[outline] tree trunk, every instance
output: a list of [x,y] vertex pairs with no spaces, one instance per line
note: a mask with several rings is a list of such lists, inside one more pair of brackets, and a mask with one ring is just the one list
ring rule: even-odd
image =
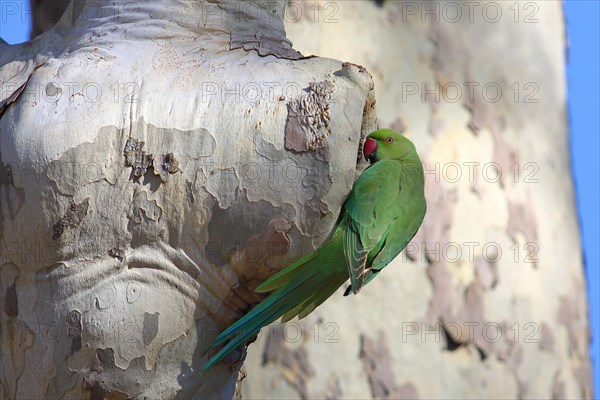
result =
[[31,42],[14,46],[0,45],[0,162],[0,398],[232,398],[242,353],[204,374],[201,369],[209,355],[205,350],[215,335],[260,299],[252,290],[269,275],[320,244],[334,225],[342,203],[354,181],[361,138],[375,127],[371,76],[364,69],[334,60],[303,56],[291,48],[283,28],[284,1],[251,4],[234,1],[93,1],[73,1],[57,25]]
[[426,166],[428,212],[423,227],[404,253],[358,295],[345,298],[338,294],[304,320],[264,331],[259,341],[250,346],[243,389],[246,398],[516,398],[592,398],[591,371],[585,285],[569,158],[565,74],[566,36],[561,2],[439,2],[361,1],[290,2],[285,16],[287,35],[301,52],[346,60],[362,65],[374,75],[379,125],[404,130],[414,142]]
[[[356,62],[372,72],[377,90],[379,124],[405,131],[415,143],[428,168],[427,181],[428,213],[424,226],[402,256],[357,296],[335,296],[305,320],[265,328],[256,343],[250,345],[242,389],[247,398],[557,398],[592,398],[585,286],[568,153],[564,74],[566,39],[560,2],[516,2],[312,1],[290,2],[282,14],[290,38],[301,52]],[[14,318],[18,286],[11,285],[18,270],[2,260],[1,288],[10,324],[1,326],[15,326],[24,311]],[[291,236],[289,261],[322,241],[322,235],[308,245]],[[250,240],[233,240],[253,249],[278,229],[267,230]],[[18,344],[30,347],[25,354],[44,355],[26,335]],[[248,222],[252,234],[271,220],[264,216]],[[7,198],[18,198],[19,192],[3,190],[3,216],[8,214]],[[222,232],[236,232],[232,227],[249,206],[244,205]],[[180,364],[193,374],[205,359],[192,358],[193,362]],[[10,365],[11,371],[23,369],[23,356],[17,352]],[[288,152],[270,171],[285,171]],[[161,96],[161,102],[173,103],[178,95],[170,92]],[[304,230],[320,219],[307,212]],[[211,208],[199,220],[218,220]],[[247,264],[225,263],[225,268],[247,269]],[[226,187],[210,192],[212,196],[222,196]],[[260,185],[277,182],[275,172],[270,172],[270,180]],[[174,374],[191,378],[173,365]],[[157,80],[174,75],[165,69]],[[231,394],[231,380],[221,394]],[[224,210],[219,209],[218,221],[225,221]],[[252,267],[264,261],[255,255]],[[274,260],[274,269],[286,262]],[[281,126],[272,130],[281,137]],[[151,286],[164,290],[165,283]],[[285,82],[278,75],[273,82]],[[161,318],[174,318],[161,312]]]

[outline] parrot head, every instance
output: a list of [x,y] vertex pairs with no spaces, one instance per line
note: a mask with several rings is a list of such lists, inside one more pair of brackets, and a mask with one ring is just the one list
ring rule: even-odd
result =
[[400,160],[411,154],[416,154],[416,149],[413,143],[404,136],[390,129],[379,129],[368,135],[363,147],[363,152],[366,159],[373,163],[383,159],[395,159]]

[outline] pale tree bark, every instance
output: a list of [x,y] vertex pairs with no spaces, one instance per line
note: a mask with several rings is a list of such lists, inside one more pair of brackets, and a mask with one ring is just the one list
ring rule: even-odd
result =
[[377,96],[378,125],[403,129],[415,143],[426,165],[428,213],[423,228],[407,249],[408,256],[400,257],[357,296],[336,295],[304,321],[266,332],[250,348],[243,387],[248,398],[523,398],[592,398],[586,293],[569,158],[565,79],[566,33],[561,2],[444,2],[361,1],[291,1],[285,17],[288,36],[302,53],[344,59],[362,65],[373,74]]
[[354,181],[361,139],[374,128],[373,81],[363,68],[329,59],[304,56],[292,49],[283,29],[284,1],[264,2],[252,7],[238,1],[140,1],[73,1],[57,25],[28,43],[13,46],[1,45],[0,72],[0,179],[0,399],[80,398],[232,398],[243,352],[236,353],[206,374],[200,371],[208,356],[205,350],[215,335],[260,299],[252,289],[272,273],[318,245],[327,236]]
[[[310,1],[290,3],[283,13],[289,37],[301,52],[356,62],[372,72],[378,93],[378,123],[404,131],[414,140],[427,166],[428,215],[425,224],[404,255],[358,295],[346,298],[336,295],[305,320],[263,330],[257,342],[250,345],[242,391],[249,398],[592,398],[588,344],[589,340],[585,288],[568,153],[564,74],[566,41],[561,2],[491,2]],[[8,286],[6,299],[13,299],[13,288]],[[323,241],[323,236],[314,239],[313,246]]]

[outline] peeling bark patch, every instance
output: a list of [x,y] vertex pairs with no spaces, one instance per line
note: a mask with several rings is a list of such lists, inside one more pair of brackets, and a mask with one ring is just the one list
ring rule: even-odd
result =
[[132,167],[132,175],[136,179],[144,175],[149,167],[153,165],[153,156],[142,150],[144,142],[133,138],[129,138],[126,143],[124,150],[125,160],[126,166]]
[[293,387],[298,391],[302,399],[309,399],[313,397],[308,394],[307,382],[308,378],[314,374],[313,368],[310,366],[305,348],[294,349],[294,350],[288,348],[285,343],[283,329],[282,325],[276,325],[273,330],[269,341],[267,341],[263,355],[263,365],[270,363],[277,365],[283,378]]
[[393,364],[385,335],[381,330],[378,337],[375,341],[364,334],[360,334],[360,350],[359,357],[362,361],[364,370],[368,380],[371,391],[371,397],[379,399],[400,399],[403,394],[405,395],[411,392],[412,398],[419,398],[415,388],[411,384],[412,392],[404,386],[398,387],[395,381],[394,373],[392,368]]
[[151,314],[144,312],[143,330],[142,335],[144,344],[149,345],[153,341],[156,336],[158,332],[158,322],[159,314],[158,312]]
[[269,55],[284,59],[297,60],[311,57],[304,57],[300,52],[290,47],[284,46],[285,41],[275,38],[261,38],[256,35],[243,36],[232,33],[230,45],[230,49],[233,50],[241,48],[247,51],[256,50],[259,55],[264,57]]
[[46,60],[39,65],[32,69],[28,75],[26,81],[13,92],[9,97],[4,100],[0,102],[0,119],[11,105],[15,103],[19,98],[24,91],[27,85],[33,76],[39,69],[45,65]]
[[[375,110],[376,100],[373,89],[368,94],[363,111],[361,128],[360,143],[357,156],[357,174],[358,172],[362,166],[368,165],[368,161],[364,157],[364,152],[363,152],[365,137],[377,128],[376,112]],[[372,78],[369,73],[369,78],[372,83]],[[404,128],[396,131],[403,132]],[[393,125],[391,129],[394,129]],[[358,178],[358,175],[355,177]]]
[[329,102],[334,89],[333,83],[326,81],[309,83],[308,93],[302,94],[297,98],[288,103],[288,115],[285,130],[285,147],[288,149],[301,152],[323,148],[326,144],[325,140],[330,134],[330,107]]
[[165,155],[153,156],[155,155],[147,153],[143,149],[145,142],[133,138],[129,138],[125,144],[124,153],[126,166],[132,167],[132,176],[134,180],[137,180],[148,172],[149,169],[152,169],[154,174],[160,177],[162,183],[166,182],[169,175],[179,171],[179,163],[172,152]]
[[168,153],[167,155],[155,157],[153,161],[153,169],[155,174],[158,175],[163,183],[167,181],[168,175],[176,173],[179,169],[179,163],[176,159],[173,153]]
[[81,313],[76,310],[71,310],[67,315],[65,319],[67,327],[67,335],[71,343],[71,347],[67,358],[82,348],[82,332]]
[[53,240],[58,240],[62,235],[67,228],[74,228],[79,226],[85,216],[87,215],[89,207],[89,198],[86,198],[82,203],[76,204],[72,202],[67,211],[64,215],[53,227]]
[[89,375],[84,380],[84,388],[90,392],[90,399],[108,399],[123,400],[133,398],[144,390],[151,384],[156,372],[156,366],[151,370],[146,370],[144,357],[139,357],[132,360],[125,371],[115,366],[115,357],[113,349],[109,348],[107,349],[97,349],[91,361],[90,370]]
[[[270,3],[266,2],[254,7],[241,7],[235,2],[213,2],[224,11],[225,15],[235,16],[235,18],[227,18],[227,28],[230,33],[230,49],[243,49],[247,51],[255,51],[261,56],[272,56],[285,59],[296,60],[304,58],[302,54],[292,48],[292,44],[286,37],[281,12],[277,2]],[[249,25],[247,21],[253,21]]]
[[238,377],[236,381],[235,391],[234,398],[236,400],[241,400],[243,399],[242,395],[243,387],[243,381],[247,376],[246,370],[245,369],[243,365],[238,373]]
[[18,302],[16,290],[16,281],[11,286],[7,288],[5,295],[4,304],[4,309],[7,316],[12,317],[18,317]]
[[109,256],[118,259],[122,263],[125,258],[125,252],[117,246],[118,247],[111,248],[108,252]]

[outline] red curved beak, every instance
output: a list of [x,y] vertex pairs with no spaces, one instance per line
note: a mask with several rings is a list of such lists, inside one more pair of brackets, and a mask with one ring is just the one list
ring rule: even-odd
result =
[[364,144],[363,149],[364,157],[371,162],[374,161],[374,157],[378,146],[376,141],[370,138],[367,138]]

